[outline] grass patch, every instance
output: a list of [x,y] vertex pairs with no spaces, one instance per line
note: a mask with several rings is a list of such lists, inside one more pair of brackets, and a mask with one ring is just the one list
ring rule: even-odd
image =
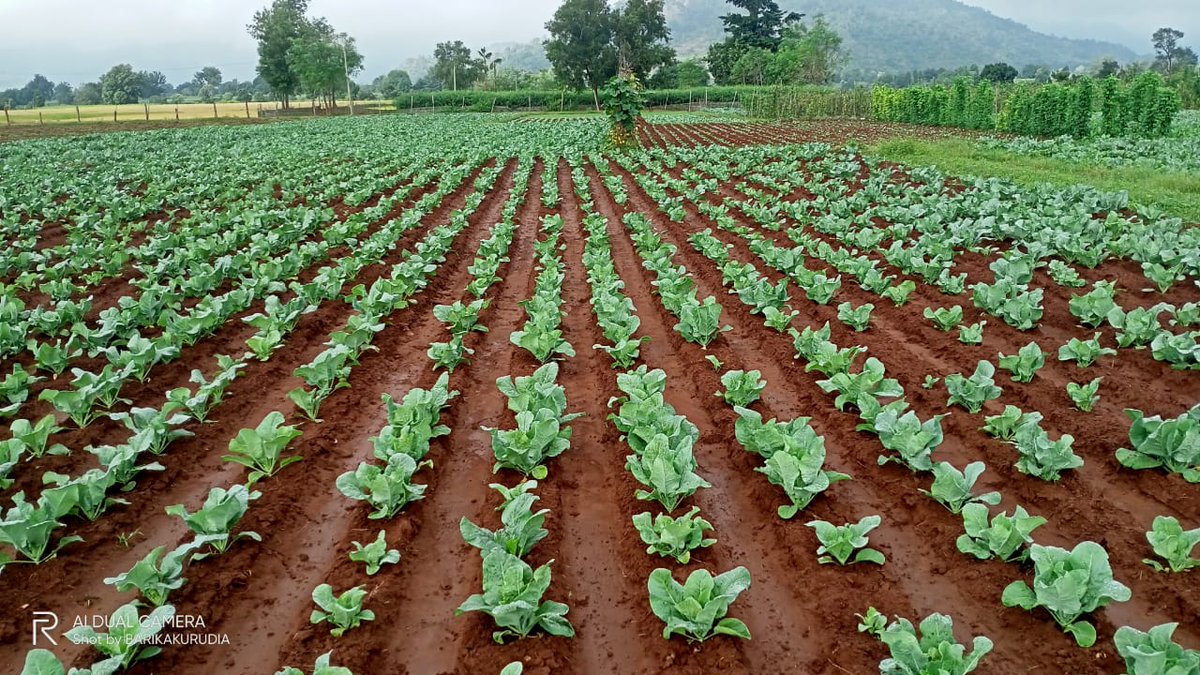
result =
[[882,142],[869,148],[868,153],[886,160],[914,166],[932,165],[949,174],[1004,178],[1025,185],[1048,183],[1060,186],[1086,185],[1107,191],[1128,191],[1132,203],[1156,205],[1189,223],[1200,223],[1200,180],[1193,176],[1169,173],[1137,167],[1106,167],[1051,158],[1024,156],[1001,150],[986,149],[966,140],[931,141],[907,139],[897,139]]

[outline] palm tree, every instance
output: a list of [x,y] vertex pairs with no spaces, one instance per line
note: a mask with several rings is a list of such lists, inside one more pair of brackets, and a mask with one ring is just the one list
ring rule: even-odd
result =
[[485,71],[490,70],[492,75],[493,87],[496,88],[496,74],[498,65],[502,63],[503,59],[499,58],[493,59],[494,54],[484,48],[480,48],[477,53],[484,65]]

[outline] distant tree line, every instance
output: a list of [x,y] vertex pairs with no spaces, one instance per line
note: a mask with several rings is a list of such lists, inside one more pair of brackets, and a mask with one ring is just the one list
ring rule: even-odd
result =
[[365,84],[351,81],[365,62],[352,37],[335,30],[326,19],[309,15],[309,0],[273,0],[255,14],[247,29],[258,45],[257,77],[251,82],[224,81],[217,67],[204,67],[189,81],[171,85],[161,72],[135,70],[128,64],[117,64],[95,81],[73,85],[36,75],[23,87],[0,91],[0,103],[12,107],[35,107],[50,104],[279,100],[287,107],[294,97],[304,96],[333,107],[349,88],[355,97],[394,100],[409,92],[468,91],[556,91],[564,88],[591,93],[595,104],[599,87],[619,72],[633,73],[649,90],[724,85],[884,85],[902,87],[924,84],[951,86],[962,77],[973,85],[985,81],[1000,88],[1015,83],[1069,83],[1083,77],[1114,78],[1127,85],[1147,71],[1161,74],[1165,86],[1176,89],[1183,107],[1200,107],[1200,73],[1195,50],[1183,44],[1184,32],[1165,26],[1151,36],[1156,55],[1153,62],[1121,64],[1111,59],[1073,70],[1029,63],[1020,68],[1004,63],[889,73],[869,73],[853,70],[841,37],[823,17],[783,11],[776,0],[725,0],[731,11],[721,16],[725,35],[700,58],[679,60],[672,46],[662,0],[628,0],[614,5],[605,0],[564,0],[546,26],[549,38],[498,54],[456,39],[438,42],[432,54],[405,68],[394,68]]
[[189,80],[175,85],[170,84],[162,73],[157,71],[136,71],[130,64],[118,64],[107,71],[96,80],[73,86],[67,82],[53,82],[38,73],[25,86],[0,91],[0,107],[19,108],[39,108],[51,104],[66,105],[126,104],[142,102],[153,103],[181,103],[189,101],[209,102],[270,101],[273,93],[265,81],[257,77],[252,83],[235,80],[224,81],[219,67],[205,66]]

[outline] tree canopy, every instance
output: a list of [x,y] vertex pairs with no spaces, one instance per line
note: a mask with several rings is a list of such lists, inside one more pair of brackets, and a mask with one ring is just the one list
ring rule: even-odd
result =
[[656,70],[674,62],[674,50],[669,46],[670,32],[666,24],[663,0],[628,0],[622,7],[612,8],[603,0],[565,0],[546,27],[551,37],[544,42],[546,54],[552,65],[556,76],[567,85],[578,89],[591,88],[598,101],[598,88],[621,71],[632,73],[644,82]]

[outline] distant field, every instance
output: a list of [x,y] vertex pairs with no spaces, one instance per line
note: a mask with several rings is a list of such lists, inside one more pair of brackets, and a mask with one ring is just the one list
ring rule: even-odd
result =
[[[244,102],[211,104],[201,103],[166,104],[91,105],[78,107],[78,115],[75,106],[57,106],[26,110],[8,110],[8,120],[11,125],[74,123],[95,123],[119,121],[179,120],[258,117],[258,110],[275,110],[279,108],[279,102]],[[311,105],[306,101],[293,103],[295,108],[306,109]],[[373,100],[370,105],[377,108],[384,104]]]

